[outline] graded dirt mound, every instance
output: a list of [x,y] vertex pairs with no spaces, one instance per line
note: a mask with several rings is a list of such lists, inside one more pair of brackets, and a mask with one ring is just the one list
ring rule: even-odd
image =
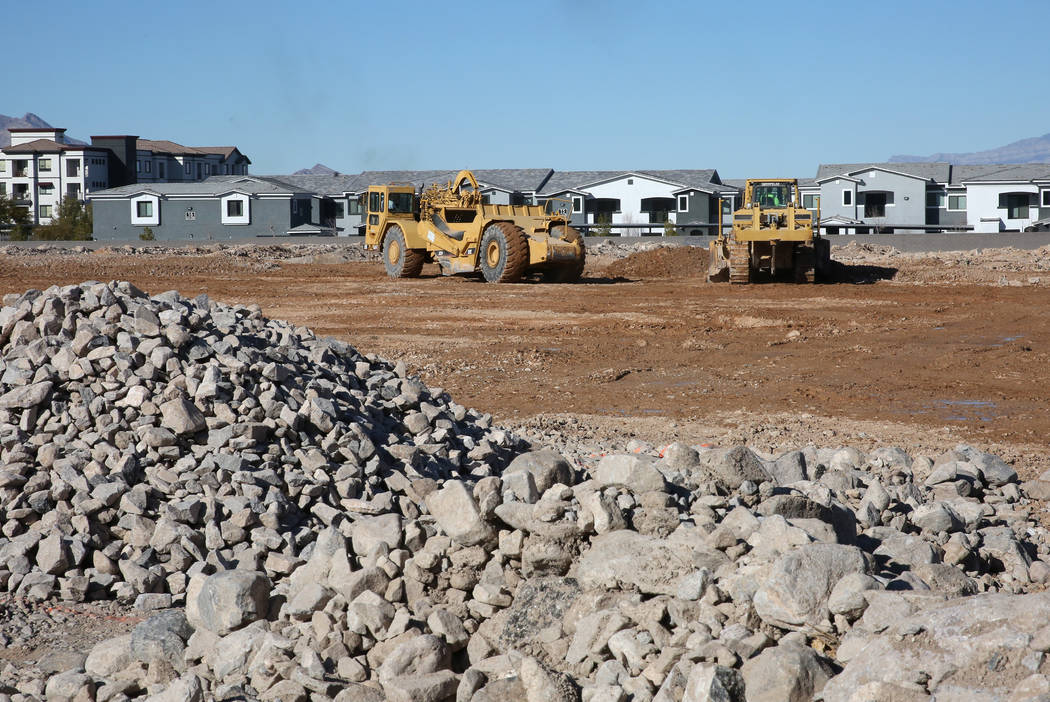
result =
[[698,246],[684,246],[664,247],[634,254],[610,264],[603,270],[605,274],[612,277],[643,278],[660,278],[686,276],[701,276],[706,275],[708,264],[708,249]]

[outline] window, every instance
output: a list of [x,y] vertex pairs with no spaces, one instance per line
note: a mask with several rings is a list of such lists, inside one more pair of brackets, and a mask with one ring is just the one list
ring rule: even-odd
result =
[[158,165],[158,174],[159,178],[165,178],[165,163],[161,161]]
[[847,207],[853,205],[853,194],[852,190],[842,190],[842,205]]
[[348,197],[347,202],[347,211],[348,215],[361,215],[361,210],[362,202],[358,198],[352,197]]
[[627,185],[633,185],[634,181],[633,178],[628,178],[627,181]]
[[678,195],[678,210],[684,212],[688,210],[688,195]]
[[234,193],[224,196],[221,200],[221,223],[225,225],[246,225],[250,224],[250,203],[247,195],[239,193]]
[[344,203],[340,202],[335,202],[334,204],[335,216],[337,219],[341,219],[345,217],[345,207]]
[[947,198],[947,211],[962,211],[967,209],[967,196],[964,194],[949,194]]
[[145,163],[145,172],[147,173],[151,173],[152,171],[152,162],[148,160]]
[[0,195],[6,196],[6,183],[2,182],[0,182]]
[[39,195],[52,195],[54,192],[54,187],[52,183],[40,183],[39,188]]
[[149,201],[140,201],[136,203],[136,212],[138,217],[147,218],[153,216],[153,203]]
[[6,173],[7,171],[7,161],[2,159],[0,159],[0,173]]
[[1027,219],[1029,215],[1029,195],[1026,193],[1007,193],[1005,196],[1005,209],[1007,209],[1007,219]]
[[67,177],[78,177],[80,173],[80,160],[67,160],[66,163],[66,173]]
[[941,208],[945,207],[946,197],[945,193],[936,191],[926,192],[926,208]]
[[[383,212],[384,202],[384,194],[379,192],[371,192],[369,195],[368,206],[369,212],[378,213]],[[295,204],[293,200],[293,212],[295,212]]]
[[67,184],[67,197],[71,197],[76,199],[80,199],[80,184],[76,183]]
[[1041,194],[1041,207],[1050,207],[1050,190],[1044,190]]
[[51,158],[40,158],[38,164],[39,162],[39,170],[45,172],[51,172]]
[[803,204],[803,208],[808,209],[817,209],[819,202],[819,195],[815,194],[805,194],[802,196]]
[[299,206],[298,200],[293,199],[291,205],[291,210],[292,214],[298,214],[298,204]]
[[42,218],[50,218],[52,215],[52,205],[41,205],[39,208],[39,216]]
[[197,175],[197,179],[201,179],[202,177],[202,164],[198,163],[196,166]]
[[575,213],[579,213],[583,212],[583,198],[579,196],[574,196],[572,199],[572,211]]

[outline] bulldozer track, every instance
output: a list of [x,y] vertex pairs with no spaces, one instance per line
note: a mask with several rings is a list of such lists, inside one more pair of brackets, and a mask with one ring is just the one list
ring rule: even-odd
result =
[[732,242],[729,244],[730,262],[730,282],[734,284],[746,284],[750,282],[750,252],[748,242]]

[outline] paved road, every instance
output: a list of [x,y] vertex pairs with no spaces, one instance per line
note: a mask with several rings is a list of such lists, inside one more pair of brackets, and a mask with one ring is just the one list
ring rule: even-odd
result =
[[[965,232],[959,233],[840,235],[828,237],[835,246],[847,244],[852,241],[890,246],[906,252],[969,250],[980,248],[994,248],[1011,247],[1027,250],[1031,250],[1050,245],[1050,232],[1034,232],[1026,233],[1014,232],[993,234]],[[49,246],[84,246],[90,249],[129,245],[135,247],[156,246],[205,246],[211,244],[250,244],[265,245],[302,244],[325,244],[346,245],[359,244],[364,240],[360,237],[260,237],[209,241],[201,240],[184,240],[144,242],[136,240],[122,241],[54,242],[0,242],[0,246],[11,245],[26,247]],[[674,242],[683,245],[696,245],[707,246],[711,237],[675,237]],[[585,242],[590,245],[603,241],[604,237],[586,237]],[[626,240],[654,240],[660,237],[622,237]]]

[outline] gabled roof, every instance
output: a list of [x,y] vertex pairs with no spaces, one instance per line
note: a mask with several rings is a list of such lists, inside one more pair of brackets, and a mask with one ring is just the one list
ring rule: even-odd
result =
[[690,188],[714,192],[731,191],[735,189],[722,185],[715,169],[701,169],[699,170],[642,170],[620,171],[555,171],[541,190],[541,194],[551,194],[576,190],[586,191],[589,187],[619,179],[634,176],[645,177],[661,181],[680,188]]
[[253,195],[294,195],[313,194],[308,190],[301,189],[275,179],[244,175],[240,176],[213,176],[199,182],[184,182],[133,184],[94,192],[88,197],[95,198],[122,198],[146,192],[161,196],[186,196],[215,197],[235,191]]
[[58,153],[68,151],[82,151],[87,150],[102,151],[106,151],[107,149],[85,145],[62,144],[52,140],[42,139],[35,140],[14,146],[9,146],[2,149],[5,154]]
[[853,176],[875,169],[917,178],[923,180],[930,180],[941,183],[949,182],[951,165],[947,163],[864,163],[842,164],[820,164],[816,176],[818,182],[836,177]]
[[137,150],[149,151],[160,154],[179,155],[205,155],[205,152],[193,147],[189,147],[167,140],[156,140],[138,139],[136,146]]
[[325,174],[293,175],[283,175],[265,176],[267,179],[286,183],[293,187],[331,197],[340,197],[347,193],[357,193],[367,189],[367,184],[363,182],[360,175],[347,175],[341,174],[337,175]]
[[234,146],[213,146],[209,147],[202,146],[198,147],[192,147],[197,150],[209,154],[221,155],[225,159],[230,159],[235,151],[245,161],[249,164],[251,163],[250,159],[241,152]]
[[535,168],[531,169],[482,169],[472,171],[480,184],[490,185],[513,192],[538,192],[548,180],[554,171],[549,168]]
[[1037,180],[1045,180],[1050,179],[1050,164],[1001,164],[997,166],[985,166],[987,170],[971,172],[959,178],[957,182],[1017,182],[1030,183]]

